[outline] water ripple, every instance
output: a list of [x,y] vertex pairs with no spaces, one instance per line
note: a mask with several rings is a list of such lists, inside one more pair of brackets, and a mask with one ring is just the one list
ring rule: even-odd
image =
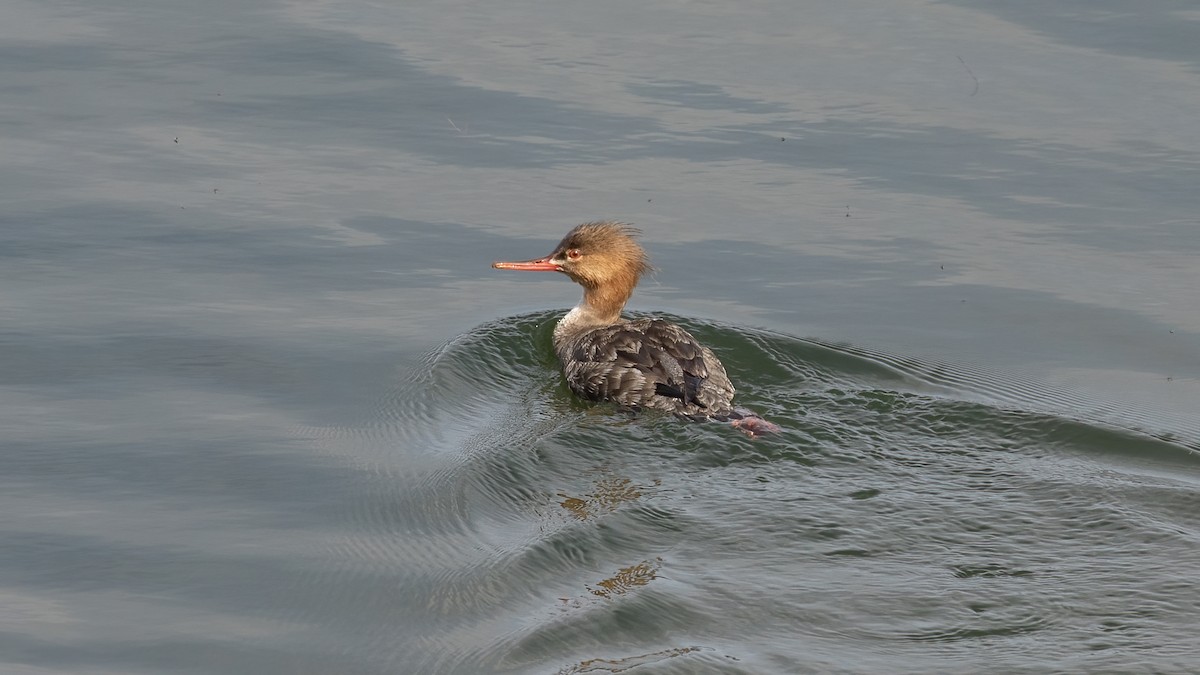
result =
[[[1050,645],[1046,661],[1067,663],[1081,643],[1096,651],[1087,667],[1119,669],[1132,664],[1120,649],[1148,633],[1189,641],[1200,594],[1179,579],[1179,570],[1200,564],[1200,460],[1191,437],[1165,440],[1154,433],[1061,412],[1073,399],[1027,382],[808,340],[696,321],[681,321],[722,355],[745,404],[784,427],[777,437],[753,440],[721,424],[687,422],[656,413],[634,416],[574,399],[560,381],[549,343],[554,314],[540,313],[482,326],[440,348],[385,402],[363,432],[376,440],[420,445],[400,459],[376,453],[371,487],[352,508],[352,526],[336,550],[352,564],[343,572],[366,582],[388,569],[404,570],[401,597],[428,619],[405,639],[411,652],[427,654],[421,672],[614,672],[650,666],[657,672],[772,672],[801,661],[816,671],[846,669],[845,653],[884,668],[897,650],[930,667],[964,666],[964,643],[981,653],[1016,654],[1034,636]],[[1178,657],[1166,640],[1161,652],[1165,664]]]

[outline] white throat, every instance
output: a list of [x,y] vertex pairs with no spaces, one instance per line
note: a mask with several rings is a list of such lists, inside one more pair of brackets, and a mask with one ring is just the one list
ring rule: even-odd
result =
[[572,309],[559,320],[554,331],[554,338],[557,341],[567,336],[588,328],[592,323],[587,315],[591,313],[582,305],[578,305]]
[[573,336],[590,329],[609,324],[587,305],[581,303],[572,309],[560,319],[554,330],[553,337],[557,345]]

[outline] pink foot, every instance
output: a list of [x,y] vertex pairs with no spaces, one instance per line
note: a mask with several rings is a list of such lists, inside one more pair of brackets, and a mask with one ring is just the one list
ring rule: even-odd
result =
[[777,425],[759,417],[750,416],[739,419],[729,421],[734,427],[752,437],[758,437],[769,434],[779,433],[782,429]]

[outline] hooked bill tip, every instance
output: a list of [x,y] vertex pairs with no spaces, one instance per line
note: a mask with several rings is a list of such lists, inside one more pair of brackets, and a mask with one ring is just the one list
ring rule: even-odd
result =
[[499,261],[492,263],[492,267],[496,269],[526,271],[560,271],[560,266],[547,259],[537,259],[539,260],[521,261],[515,262]]

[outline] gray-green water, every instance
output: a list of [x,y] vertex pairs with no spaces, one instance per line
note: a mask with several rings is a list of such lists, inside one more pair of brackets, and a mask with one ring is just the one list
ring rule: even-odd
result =
[[[1197,447],[993,401],[983,403],[951,375],[865,353],[743,328],[688,322],[694,332],[722,351],[750,394],[743,400],[786,428],[779,437],[751,441],[718,424],[684,424],[669,416],[628,419],[579,404],[556,382],[547,382],[550,313],[480,327],[437,354],[416,392],[400,394],[393,408],[408,413],[374,434],[400,435],[412,416],[431,419],[428,435],[413,445],[437,448],[451,437],[458,453],[426,452],[428,466],[411,473],[389,461],[345,546],[375,561],[385,578],[406,570],[385,601],[366,589],[360,601],[431,610],[403,633],[425,656],[414,672],[533,672],[562,662],[561,672],[617,672],[644,662],[652,672],[966,671],[987,668],[1082,671],[1123,670],[1150,658],[1158,669],[1186,669],[1195,653],[1190,636],[1199,597],[1185,570],[1196,565]],[[431,531],[439,533],[425,548],[410,545]]]
[[[7,2],[0,31],[0,671],[7,673],[453,673],[1194,672],[1200,669],[1200,422],[1200,116],[1200,13],[1177,3],[1058,2],[636,3],[170,3],[121,0],[102,4]],[[596,217],[635,221],[659,271],[639,288],[631,309],[675,318],[719,351],[744,403],[785,428],[779,436],[754,441],[725,426],[622,413],[573,400],[559,380],[548,332],[579,291],[560,275],[503,275],[489,262],[544,254],[575,223]]]

